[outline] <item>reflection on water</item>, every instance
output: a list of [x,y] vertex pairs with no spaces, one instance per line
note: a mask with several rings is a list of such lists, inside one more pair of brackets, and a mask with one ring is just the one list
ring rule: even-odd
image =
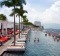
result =
[[[2,56],[60,56],[60,40],[59,42],[60,38],[58,41],[57,38],[50,36],[46,35],[48,36],[45,36],[45,33],[38,31],[31,31],[31,32],[27,41],[27,45],[26,43],[27,47],[26,45],[26,50],[24,54],[16,53],[3,53],[6,54]],[[38,41],[38,39],[39,39],[39,40]]]

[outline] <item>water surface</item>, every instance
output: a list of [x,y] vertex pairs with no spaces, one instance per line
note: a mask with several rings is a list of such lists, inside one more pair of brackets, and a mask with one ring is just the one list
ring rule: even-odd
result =
[[[54,41],[54,38],[50,36],[45,36],[45,33],[39,31],[31,31],[31,33],[29,34],[29,37],[26,44],[26,50],[24,54],[20,54],[20,53],[4,53],[4,55],[3,56],[60,56],[60,41],[58,41],[56,40]],[[39,38],[39,41],[38,41],[38,38]],[[35,39],[36,39],[36,40]],[[35,40],[35,41],[34,40]]]

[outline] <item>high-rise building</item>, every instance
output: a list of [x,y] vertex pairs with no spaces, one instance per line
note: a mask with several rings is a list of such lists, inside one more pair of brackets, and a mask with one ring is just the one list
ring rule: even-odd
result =
[[41,26],[41,22],[39,21],[35,21],[34,23],[35,25],[40,27]]
[[37,26],[39,26],[38,29],[42,31],[43,29],[44,31],[44,27],[42,26],[40,21],[36,21],[33,23]]

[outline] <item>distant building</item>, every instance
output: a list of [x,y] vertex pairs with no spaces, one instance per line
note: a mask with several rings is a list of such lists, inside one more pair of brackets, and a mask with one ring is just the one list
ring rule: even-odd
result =
[[40,21],[36,21],[35,20],[34,25],[39,26],[39,29],[42,30],[45,28],[42,26]]
[[2,27],[5,28],[14,28],[14,23],[13,22],[3,21],[1,22],[0,23],[0,30],[1,28],[1,24],[2,22]]
[[[14,22],[5,21],[1,21],[0,19],[0,30],[1,28],[1,24],[2,22],[2,27],[3,29],[10,28],[14,28]],[[19,29],[19,23],[15,23],[16,28]],[[23,24],[20,23],[20,29],[23,29]]]
[[36,21],[33,23],[37,26],[41,26],[41,22],[37,21]]
[[[14,22],[5,21],[1,21],[0,19],[0,33],[6,35],[7,34],[7,30],[11,29],[14,30]],[[15,23],[15,30],[19,29],[19,23]],[[20,30],[24,29],[23,28],[23,24],[20,23]]]

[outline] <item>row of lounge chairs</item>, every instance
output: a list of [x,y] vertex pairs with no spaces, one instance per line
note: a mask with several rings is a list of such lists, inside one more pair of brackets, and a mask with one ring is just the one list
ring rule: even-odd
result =
[[0,46],[4,44],[2,43],[6,43],[4,42],[8,41],[9,38],[6,36],[0,36]]
[[10,44],[7,48],[7,51],[11,51],[15,52],[16,51],[23,51],[24,52],[26,47],[26,43],[25,43],[27,39],[27,35],[29,33],[25,31],[21,33],[20,38],[18,37],[15,42],[15,47],[13,43],[14,43],[14,42]]
[[[0,38],[0,46],[4,45],[2,44],[9,40],[13,35],[14,37],[14,32],[12,30],[8,30],[10,31],[6,31],[8,32],[7,36],[1,35]],[[15,33],[17,35],[19,32],[17,29]]]

